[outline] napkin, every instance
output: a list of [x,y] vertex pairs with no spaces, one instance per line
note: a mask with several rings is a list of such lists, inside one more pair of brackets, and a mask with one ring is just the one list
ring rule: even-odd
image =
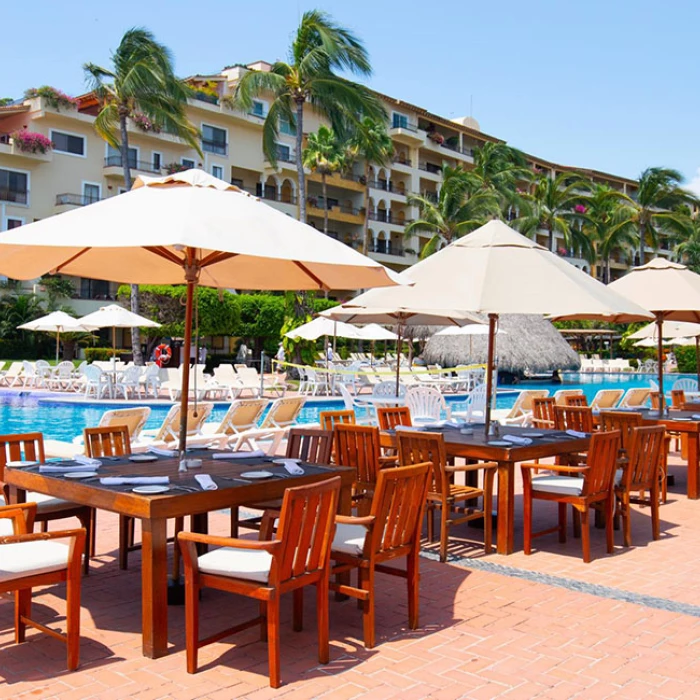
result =
[[514,435],[505,435],[501,438],[504,440],[512,443],[516,445],[528,445],[532,443],[532,439],[525,437],[518,436]]
[[304,470],[297,464],[297,460],[291,459],[281,459],[279,460],[275,460],[275,464],[282,464],[288,473],[292,475],[304,475]]
[[402,431],[413,431],[417,429],[417,427],[415,426],[410,426],[401,424],[394,426],[394,430],[397,432]]
[[255,450],[253,451],[242,451],[232,452],[216,453],[212,455],[212,459],[240,459],[261,458],[267,455],[261,450]]
[[212,490],[216,490],[219,488],[210,475],[206,474],[195,474],[195,479],[203,490],[207,491]]
[[444,420],[439,420],[437,421],[425,422],[421,424],[421,427],[428,429],[428,430],[433,429],[440,428],[444,427],[448,422]]
[[89,466],[93,468],[97,468],[103,465],[100,460],[88,457],[84,455],[75,455],[72,459],[82,465]]
[[700,420],[700,414],[692,414],[692,418],[698,420]]
[[569,429],[570,430],[566,430],[566,434],[573,436],[573,437],[582,438],[588,437],[588,433]]
[[[71,464],[63,465],[53,463],[55,464],[48,464],[40,465],[39,470],[40,473],[56,473],[85,472],[89,469],[84,464],[76,465]],[[93,471],[96,467],[90,467]]]
[[106,486],[129,485],[144,485],[169,484],[169,476],[145,476],[143,477],[104,477],[100,479],[100,483]]
[[178,450],[157,447],[153,446],[149,446],[147,451],[160,456],[169,457],[176,457],[178,454]]

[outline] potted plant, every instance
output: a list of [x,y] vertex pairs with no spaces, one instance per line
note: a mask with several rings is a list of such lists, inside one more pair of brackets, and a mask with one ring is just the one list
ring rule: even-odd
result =
[[429,139],[438,145],[442,145],[445,140],[443,135],[438,132],[433,131],[428,133],[427,135]]
[[23,129],[12,133],[11,138],[16,149],[25,153],[42,154],[46,154],[52,149],[53,145],[52,141],[42,134],[28,131]]
[[43,98],[47,105],[59,111],[63,108],[68,109],[76,108],[78,104],[78,100],[51,86],[42,86],[38,88],[31,88],[25,91],[25,98],[30,99],[39,97]]

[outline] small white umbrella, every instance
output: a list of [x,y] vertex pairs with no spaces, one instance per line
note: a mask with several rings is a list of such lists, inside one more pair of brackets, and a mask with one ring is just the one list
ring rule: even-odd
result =
[[116,304],[112,304],[101,308],[79,319],[79,323],[90,325],[97,328],[112,328],[112,335],[113,357],[116,349],[116,328],[148,327],[149,328],[160,327],[160,324],[140,315],[134,313]]
[[60,334],[63,332],[88,332],[96,329],[98,327],[93,324],[87,324],[82,321],[77,319],[62,311],[55,311],[45,316],[21,325],[17,327],[23,330],[38,331],[56,333],[56,360],[58,363],[59,353]]
[[355,339],[359,337],[357,328],[347,323],[339,322],[320,316],[311,321],[288,332],[285,336],[292,339],[315,340],[324,336],[334,336]]

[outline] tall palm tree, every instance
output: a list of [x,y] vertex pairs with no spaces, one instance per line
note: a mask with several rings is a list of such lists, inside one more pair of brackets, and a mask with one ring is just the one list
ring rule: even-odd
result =
[[700,273],[700,218],[696,217],[686,217],[685,223],[686,231],[682,241],[674,249],[677,259],[685,264],[694,271]]
[[579,175],[571,173],[561,173],[553,179],[543,174],[536,181],[532,192],[524,197],[532,210],[513,221],[513,226],[525,235],[534,237],[539,229],[548,231],[548,244],[550,251],[555,252],[555,233],[562,234],[568,246],[581,248],[585,258],[590,244],[579,228],[571,225],[577,220],[581,221],[582,213],[575,211],[576,206],[585,206],[590,185],[586,179]]
[[480,190],[479,179],[471,172],[459,166],[455,168],[445,165],[443,169],[443,181],[436,201],[420,195],[411,195],[407,198],[409,203],[419,208],[419,218],[406,226],[405,235],[409,236],[419,233],[428,233],[432,236],[421,251],[419,258],[423,259],[484,224],[489,218],[498,217],[500,212],[498,196],[491,190]]
[[394,152],[393,143],[386,129],[386,122],[366,117],[353,127],[349,143],[349,153],[352,158],[362,158],[364,162],[364,181],[365,185],[364,202],[363,244],[362,252],[366,255],[369,249],[369,229],[370,169],[372,165],[383,166],[388,164]]
[[325,126],[320,126],[317,132],[308,135],[306,147],[303,152],[302,157],[304,167],[321,175],[324,206],[324,233],[328,233],[327,176],[339,171],[344,167],[346,159],[346,152],[333,131]]
[[306,185],[303,161],[303,124],[305,104],[309,103],[314,111],[328,119],[336,134],[342,134],[347,121],[357,120],[360,114],[378,119],[387,117],[379,99],[365,87],[336,75],[335,70],[345,70],[357,75],[370,76],[371,70],[368,54],[361,41],[350,31],[336,24],[328,14],[318,10],[304,12],[289,51],[288,62],[276,61],[269,71],[250,71],[244,74],[236,86],[230,105],[249,111],[252,107],[254,98],[264,94],[272,95],[272,100],[263,127],[263,149],[268,161],[275,167],[277,160],[276,144],[279,132],[279,119],[283,118],[296,128],[296,160],[299,188],[299,219],[306,222]]
[[[90,63],[83,65],[88,81],[100,104],[100,111],[95,120],[95,128],[98,134],[113,147],[120,151],[126,190],[131,189],[132,184],[127,123],[137,115],[145,115],[155,127],[173,134],[201,153],[198,141],[198,131],[187,119],[186,112],[188,89],[175,75],[173,67],[173,58],[168,48],[157,42],[151,32],[141,28],[132,28],[126,32],[112,58],[112,70]],[[135,364],[143,364],[139,329],[135,327],[132,331],[132,345]],[[139,311],[138,285],[131,285],[131,309],[135,314]]]
[[657,249],[662,235],[670,233],[683,233],[685,229],[684,212],[674,210],[694,201],[693,196],[688,192],[680,187],[683,179],[681,173],[674,169],[659,167],[651,167],[644,170],[640,176],[638,189],[634,198],[624,196],[624,209],[620,212],[621,220],[616,226],[634,231],[637,236],[639,264],[644,265],[644,249],[647,244]]
[[519,183],[530,182],[532,178],[532,170],[528,167],[526,157],[522,152],[504,143],[485,142],[482,146],[474,148],[473,154],[474,164],[472,171],[480,180],[482,189],[492,189],[500,197],[504,211],[509,208],[523,206],[522,198],[518,188]]

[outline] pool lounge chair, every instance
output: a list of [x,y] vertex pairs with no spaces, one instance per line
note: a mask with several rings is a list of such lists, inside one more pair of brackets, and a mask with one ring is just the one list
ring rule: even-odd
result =
[[623,396],[625,391],[621,389],[605,389],[598,391],[590,405],[592,409],[597,410],[614,408]]
[[[179,439],[180,421],[180,404],[171,407],[159,429],[142,431],[137,441],[132,441],[133,452],[142,451],[150,446],[165,446],[173,448]],[[209,417],[213,408],[213,403],[195,403],[188,404],[187,429],[187,436],[198,436],[202,434],[202,426]]]
[[513,406],[510,411],[499,409],[492,411],[492,416],[505,425],[509,425],[530,426],[532,418],[532,404],[534,399],[547,397],[549,394],[549,390],[522,390],[518,396]]
[[12,387],[22,383],[23,362],[12,362],[7,370],[3,372],[0,378],[0,385]]
[[645,405],[649,398],[651,391],[649,388],[633,388],[626,391],[617,408],[623,408],[640,407]]
[[567,396],[576,396],[584,394],[583,389],[564,389],[556,391],[554,394],[555,402],[558,405],[565,405],[565,400]]
[[238,399],[232,402],[223,419],[216,425],[211,424],[204,425],[202,436],[194,436],[187,444],[210,444],[218,441],[223,448],[232,437],[258,428],[258,423],[269,403],[268,399]]

